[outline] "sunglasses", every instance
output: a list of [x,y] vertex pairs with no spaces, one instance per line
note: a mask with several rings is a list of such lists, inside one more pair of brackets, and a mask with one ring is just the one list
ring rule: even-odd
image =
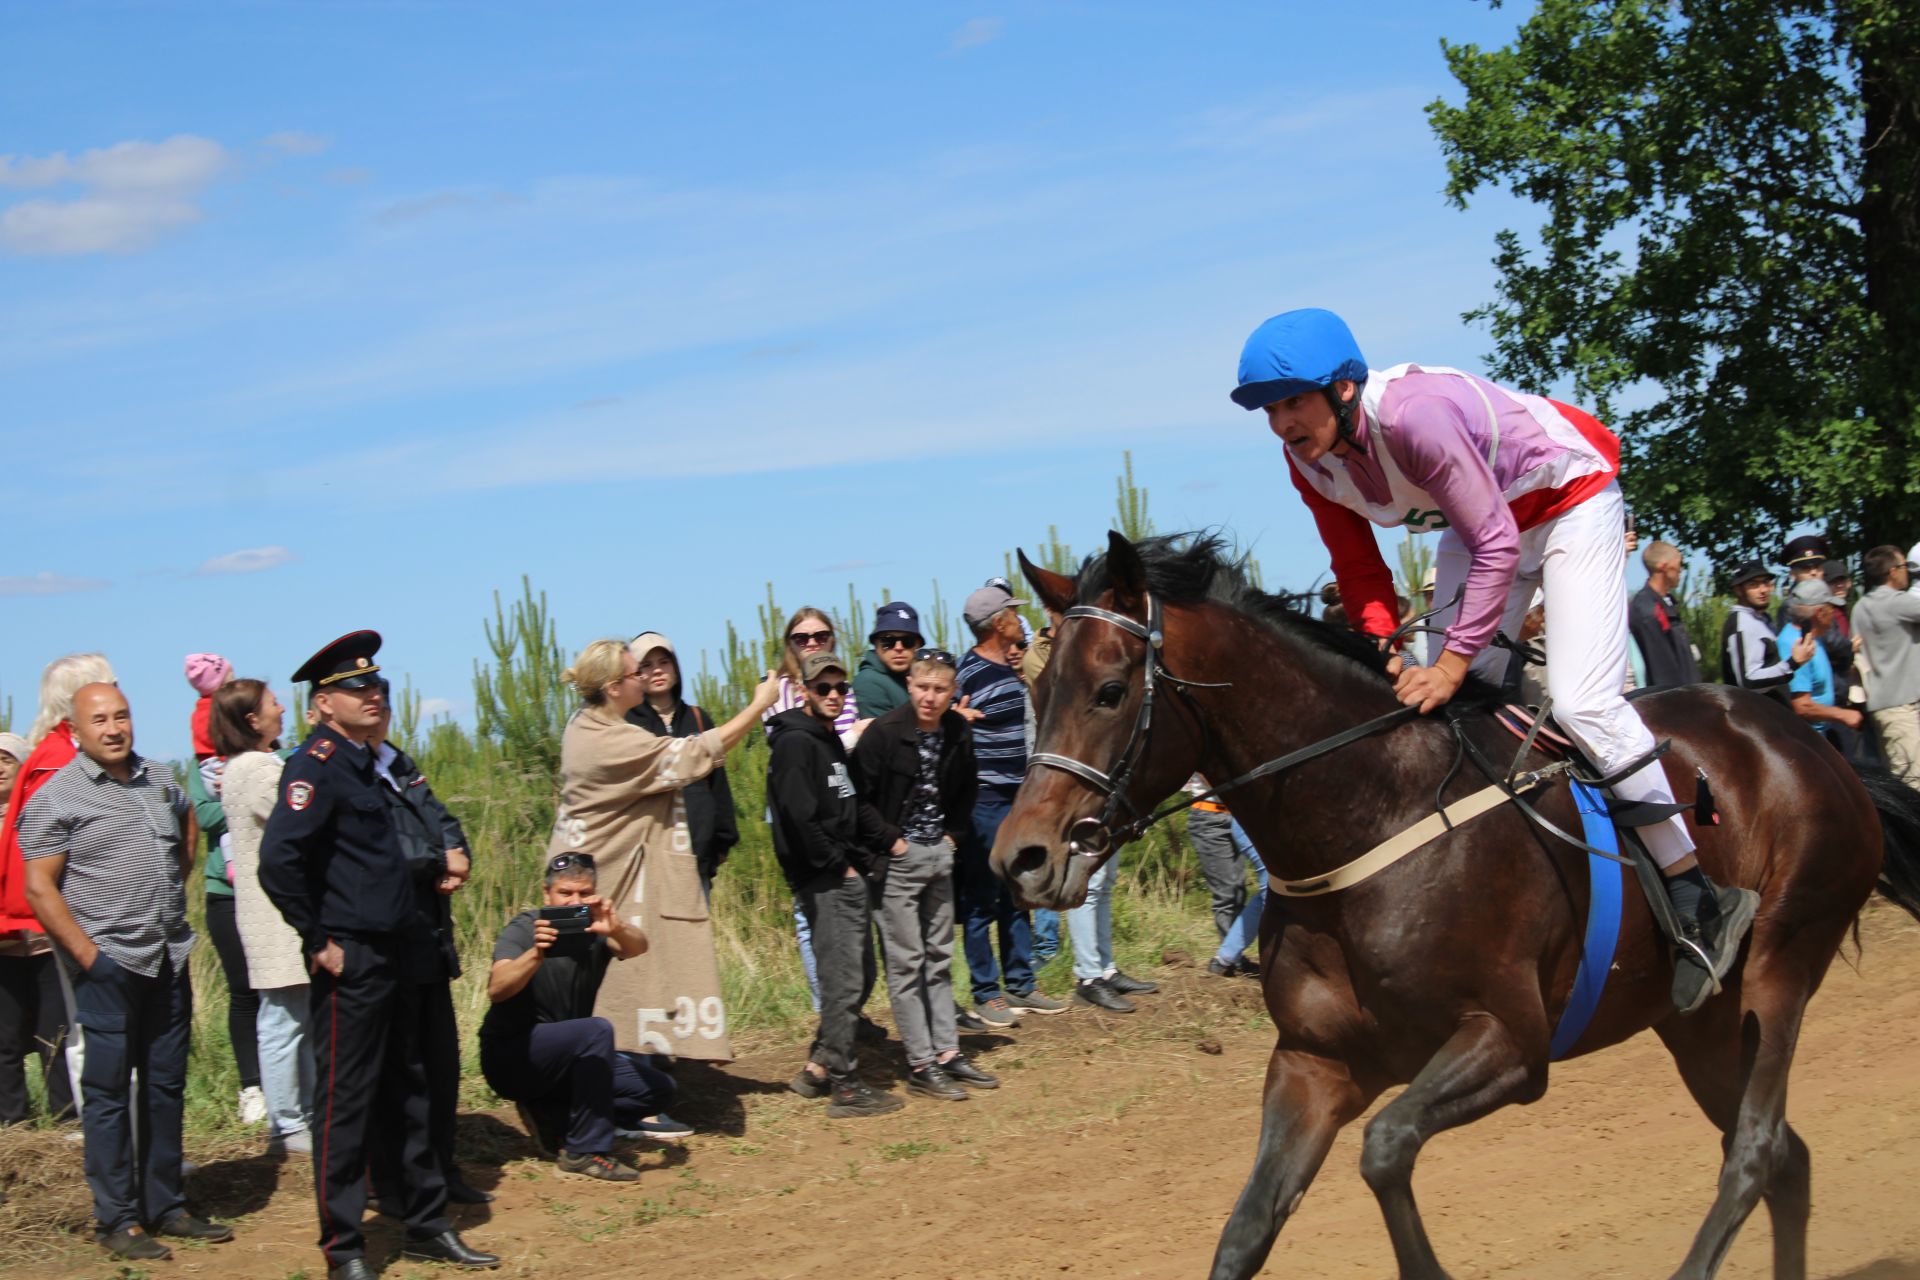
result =
[[590,872],[595,869],[595,857],[589,853],[563,853],[552,858],[547,865],[547,870],[550,874],[563,872],[573,868],[579,868]]
[[844,695],[850,691],[851,687],[849,683],[843,680],[836,682],[821,681],[813,683],[809,687],[815,695],[823,698],[835,693]]
[[790,644],[803,645],[810,643],[831,645],[834,639],[834,633],[829,628],[817,631],[805,632],[796,631],[789,634],[787,639]]
[[874,643],[877,649],[890,649],[913,648],[921,638],[915,635],[900,633],[890,633],[874,636]]
[[930,661],[951,667],[957,668],[957,661],[951,653],[943,649],[931,647],[923,647],[914,654],[915,661]]

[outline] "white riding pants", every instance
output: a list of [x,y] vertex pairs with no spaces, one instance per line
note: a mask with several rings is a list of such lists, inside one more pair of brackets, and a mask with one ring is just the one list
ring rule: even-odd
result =
[[[1546,680],[1553,718],[1605,774],[1613,772],[1654,748],[1656,740],[1622,692],[1628,669],[1628,594],[1625,586],[1624,503],[1617,481],[1561,515],[1521,534],[1519,565],[1499,629],[1516,639],[1537,588],[1544,591]],[[1455,532],[1445,531],[1436,550],[1436,601],[1450,601],[1467,576],[1472,557]],[[1657,865],[1666,868],[1682,860],[1695,848],[1681,814],[1639,831]],[[1622,800],[1671,803],[1674,797],[1663,768],[1657,760],[1612,788]],[[1489,646],[1473,662],[1473,672],[1498,684],[1512,654]],[[1433,622],[1444,626],[1453,621],[1451,611],[1438,614]]]

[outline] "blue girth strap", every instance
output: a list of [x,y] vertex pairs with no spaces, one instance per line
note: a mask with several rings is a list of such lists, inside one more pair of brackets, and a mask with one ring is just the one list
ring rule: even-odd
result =
[[[1621,926],[1624,877],[1622,865],[1590,853],[1587,857],[1590,895],[1582,957],[1566,1007],[1562,1013],[1550,1044],[1550,1060],[1559,1060],[1572,1049],[1587,1028],[1600,1001],[1611,967]],[[1602,794],[1578,781],[1570,784],[1582,822],[1585,841],[1597,849],[1619,853],[1617,834]]]

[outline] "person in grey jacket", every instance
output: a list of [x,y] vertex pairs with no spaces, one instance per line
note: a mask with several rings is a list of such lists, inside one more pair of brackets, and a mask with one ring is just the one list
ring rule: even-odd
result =
[[1863,557],[1862,578],[1868,592],[1857,602],[1851,616],[1852,628],[1861,641],[1864,664],[1872,672],[1867,681],[1867,704],[1888,766],[1909,783],[1920,787],[1920,650],[1920,596],[1908,592],[1916,566],[1898,547],[1889,545],[1873,548]]

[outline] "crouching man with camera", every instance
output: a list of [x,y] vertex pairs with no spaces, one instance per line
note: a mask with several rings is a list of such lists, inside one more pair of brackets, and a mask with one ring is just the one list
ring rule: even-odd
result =
[[618,1182],[634,1181],[638,1172],[613,1158],[617,1124],[636,1129],[642,1117],[661,1112],[674,1091],[673,1079],[636,1056],[616,1052],[613,1025],[592,1015],[596,995],[610,963],[644,954],[649,943],[640,928],[619,919],[597,893],[593,855],[567,852],[549,860],[544,881],[544,907],[515,916],[497,937],[488,982],[490,1006],[480,1030],[482,1072],[496,1093],[519,1104],[522,1121],[544,1149],[550,1146],[562,1111],[566,1117],[556,1164],[560,1172]]

